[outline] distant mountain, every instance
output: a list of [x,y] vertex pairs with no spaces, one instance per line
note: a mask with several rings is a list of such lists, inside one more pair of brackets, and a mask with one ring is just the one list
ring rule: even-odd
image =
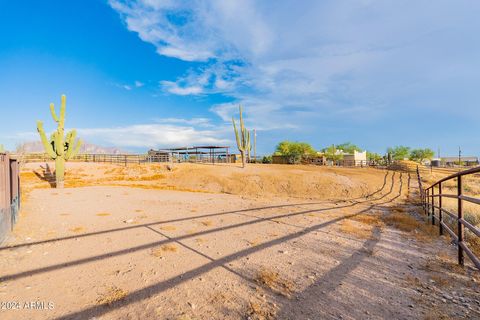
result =
[[[128,154],[128,152],[119,149],[114,147],[104,147],[93,144],[87,143],[84,142],[80,149],[80,153],[101,154]],[[39,141],[28,142],[24,143],[17,147],[17,152],[34,153],[39,153],[44,152],[43,144]]]

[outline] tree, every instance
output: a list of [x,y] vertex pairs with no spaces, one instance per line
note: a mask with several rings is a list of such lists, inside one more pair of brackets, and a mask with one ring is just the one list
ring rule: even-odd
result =
[[372,161],[376,163],[377,163],[383,160],[383,158],[380,154],[376,153],[368,152],[367,150],[367,160]]
[[355,152],[353,151],[362,152],[362,149],[360,148],[356,145],[349,142],[345,142],[345,143],[337,145],[337,149],[342,150],[343,150],[343,152],[348,154],[352,154]]
[[410,148],[405,146],[397,146],[393,147],[389,147],[387,150],[388,153],[390,153],[394,161],[395,160],[404,160],[405,158],[409,158]]
[[298,163],[303,157],[308,156],[314,155],[316,152],[313,147],[309,144],[304,142],[299,142],[283,141],[278,144],[276,148],[275,155],[280,155],[290,157],[291,162]]
[[338,153],[338,149],[332,144],[331,146],[323,149],[323,151],[327,160],[337,161],[342,159],[343,157],[343,155]]
[[418,149],[415,149],[411,150],[410,155],[410,160],[416,161],[420,163],[427,159],[432,159],[434,155],[434,151],[428,148],[420,149],[422,148]]

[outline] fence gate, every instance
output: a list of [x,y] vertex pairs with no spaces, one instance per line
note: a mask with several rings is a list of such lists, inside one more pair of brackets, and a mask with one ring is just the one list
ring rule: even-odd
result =
[[17,220],[20,207],[20,190],[19,169],[19,165],[17,159],[11,159],[7,154],[0,154],[0,244],[5,238],[9,231],[10,232]]

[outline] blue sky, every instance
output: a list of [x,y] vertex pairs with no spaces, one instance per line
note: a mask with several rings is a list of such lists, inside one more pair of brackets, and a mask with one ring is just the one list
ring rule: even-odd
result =
[[248,128],[257,128],[259,153],[271,153],[278,142],[286,139],[310,142],[315,148],[350,141],[370,150],[383,153],[388,146],[403,145],[441,149],[442,154],[455,155],[460,145],[464,154],[480,155],[480,142],[477,138],[477,122],[480,117],[480,40],[479,1],[391,1],[385,0],[333,1],[170,1],[166,0],[120,1],[21,1],[0,1],[0,142],[12,149],[19,142],[36,140],[35,120],[44,120],[47,131],[54,128],[48,109],[49,102],[59,103],[61,94],[67,94],[67,126],[77,128],[81,137],[88,142],[133,151],[143,151],[149,148],[201,144],[235,144],[230,120],[241,103],[244,107]]

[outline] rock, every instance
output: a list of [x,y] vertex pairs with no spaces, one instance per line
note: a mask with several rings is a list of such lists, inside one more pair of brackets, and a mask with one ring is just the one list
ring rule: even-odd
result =
[[411,308],[414,308],[414,305],[412,304],[407,305]]
[[194,303],[188,302],[188,304],[193,310],[197,307],[196,306]]

